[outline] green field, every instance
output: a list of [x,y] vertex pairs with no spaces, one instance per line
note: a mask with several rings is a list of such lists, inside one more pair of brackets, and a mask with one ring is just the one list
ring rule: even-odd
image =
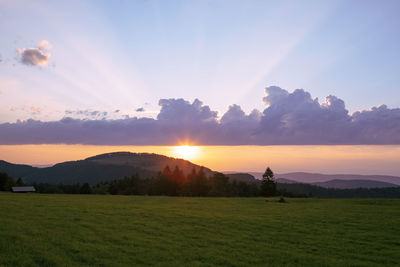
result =
[[400,200],[340,199],[289,199],[287,203],[279,203],[274,199],[252,198],[204,198],[82,195],[53,195],[0,193],[0,266],[72,266],[85,265],[102,266],[147,265],[170,266],[247,266],[251,265],[354,266],[384,265],[393,266],[400,263]]

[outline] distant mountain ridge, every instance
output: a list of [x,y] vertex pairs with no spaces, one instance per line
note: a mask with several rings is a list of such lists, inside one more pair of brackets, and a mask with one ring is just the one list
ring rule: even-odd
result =
[[[392,184],[399,186],[400,184],[400,177],[395,176],[383,175],[368,175],[346,174],[321,174],[317,173],[297,172],[289,173],[275,174],[275,179],[283,179],[299,183],[305,183],[310,184],[326,182],[334,180],[342,180],[346,181],[350,180],[359,181],[357,180],[366,181],[371,181],[382,182]],[[259,172],[248,172],[258,179],[261,179],[263,173]],[[281,181],[285,184],[284,180]]]
[[206,175],[212,175],[214,172],[208,168],[194,164],[186,160],[173,158],[158,154],[142,153],[120,152],[113,152],[90,157],[83,160],[63,162],[50,167],[42,168],[33,167],[28,165],[16,164],[9,163],[5,161],[0,161],[0,172],[6,172],[11,176],[16,178],[20,177],[27,183],[42,183],[63,184],[88,183],[93,185],[100,182],[123,178],[125,176],[130,176],[138,173],[142,178],[146,178],[154,176],[168,165],[173,170],[177,165],[186,175],[194,169],[197,171],[202,167]]
[[384,182],[372,180],[345,180],[335,179],[330,181],[313,183],[311,184],[326,188],[345,189],[367,188],[383,188],[396,187],[400,187],[400,185]]
[[[318,186],[325,188],[344,189],[368,188],[381,188],[400,187],[400,185],[372,180],[349,180],[333,179],[335,180],[331,180],[324,182],[305,183],[303,184],[308,184]],[[285,184],[289,184],[302,183],[297,181],[284,178],[278,178],[276,179],[277,183]]]
[[239,182],[252,183],[260,183],[260,180],[257,179],[252,175],[248,173],[226,173],[225,175],[229,177],[230,179],[230,180]]
[[384,175],[366,175],[344,174],[323,174],[315,173],[297,172],[292,173],[276,174],[276,178],[284,178],[295,181],[299,182],[312,184],[315,183],[326,182],[334,180],[354,180],[354,181],[358,180],[382,182],[398,185],[400,185],[400,177]]
[[284,178],[278,178],[274,180],[278,183],[287,184],[299,183],[300,182]]

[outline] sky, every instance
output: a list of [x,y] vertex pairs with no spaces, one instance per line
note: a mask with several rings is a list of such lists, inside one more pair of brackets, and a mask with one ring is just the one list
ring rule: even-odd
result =
[[[0,137],[0,152],[14,147],[15,151],[21,151],[21,146],[34,145],[59,144],[98,146],[170,146],[184,144],[215,146],[316,146],[327,146],[334,150],[333,146],[386,145],[395,151],[400,143],[400,74],[400,51],[397,46],[400,41],[400,1],[310,1],[85,1],[39,1],[0,0]],[[23,153],[20,152],[19,162],[24,162]]]

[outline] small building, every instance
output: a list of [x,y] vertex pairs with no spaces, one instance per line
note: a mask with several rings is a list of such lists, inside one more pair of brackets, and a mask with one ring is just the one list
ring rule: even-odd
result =
[[27,193],[36,192],[36,190],[34,186],[14,186],[16,187],[12,187],[12,192],[17,193]]

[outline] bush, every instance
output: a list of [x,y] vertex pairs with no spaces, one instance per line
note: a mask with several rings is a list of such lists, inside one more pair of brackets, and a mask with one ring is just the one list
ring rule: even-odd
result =
[[286,201],[283,197],[279,197],[281,198],[277,201],[280,203],[286,203]]

